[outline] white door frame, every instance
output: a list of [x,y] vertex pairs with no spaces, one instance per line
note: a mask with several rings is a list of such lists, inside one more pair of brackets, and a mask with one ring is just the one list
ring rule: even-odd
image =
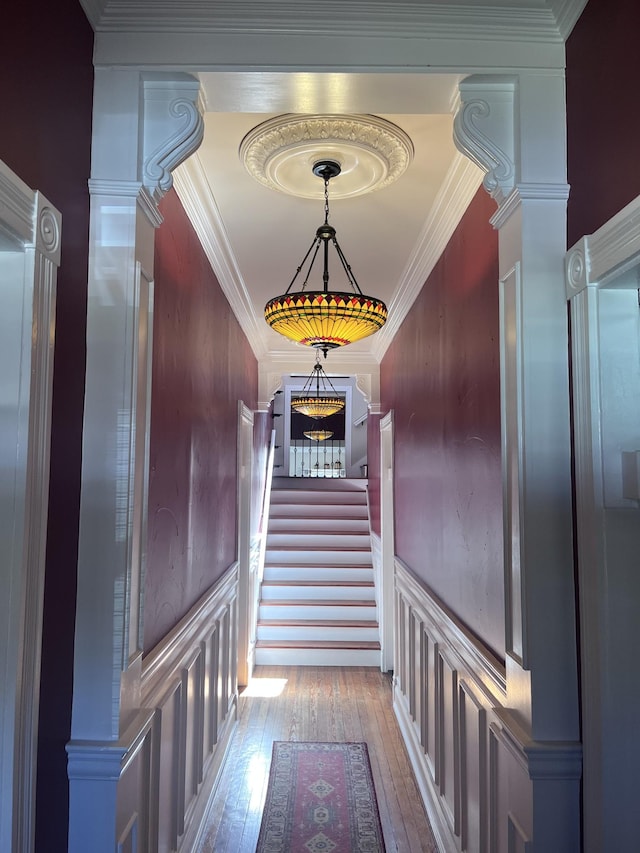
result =
[[50,460],[51,408],[57,266],[60,262],[61,215],[41,194],[32,190],[0,161],[0,295],[3,303],[0,319],[0,392],[1,396],[0,487],[0,666],[3,700],[0,704],[0,849],[29,852],[34,850],[36,773],[43,605]]
[[381,671],[386,672],[394,669],[394,615],[395,569],[394,518],[393,491],[393,409],[380,420],[380,470],[381,554],[380,589],[378,593],[378,603],[381,647]]
[[254,417],[253,412],[240,400],[238,406],[237,474],[238,492],[238,510],[237,549],[238,573],[238,684],[244,687],[248,684],[254,667],[255,647],[255,628],[252,624],[255,620],[255,606],[254,601],[258,582],[255,569],[252,565],[251,556],[251,493],[253,458],[253,437]]

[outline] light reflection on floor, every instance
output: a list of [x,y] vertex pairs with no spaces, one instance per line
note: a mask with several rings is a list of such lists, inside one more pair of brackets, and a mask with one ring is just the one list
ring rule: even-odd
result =
[[287,683],[287,679],[281,678],[252,678],[249,685],[240,693],[241,697],[277,697],[282,693]]

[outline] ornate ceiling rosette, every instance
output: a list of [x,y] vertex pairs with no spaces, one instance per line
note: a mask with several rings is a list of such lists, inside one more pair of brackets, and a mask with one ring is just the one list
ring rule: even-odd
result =
[[240,145],[240,158],[249,174],[262,184],[278,191],[304,198],[322,198],[322,189],[312,172],[313,165],[319,161],[329,159],[340,165],[340,177],[331,188],[333,199],[358,196],[387,186],[399,178],[411,163],[414,151],[412,141],[403,130],[387,120],[371,115],[301,115],[287,114],[263,122],[247,134]]

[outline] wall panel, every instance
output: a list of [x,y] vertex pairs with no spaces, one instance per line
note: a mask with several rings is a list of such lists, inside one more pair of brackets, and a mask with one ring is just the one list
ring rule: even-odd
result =
[[[122,816],[120,832],[125,832],[133,811],[148,799],[150,814],[157,814],[157,838],[151,848],[163,853],[192,850],[210,794],[216,782],[235,723],[237,711],[237,687],[233,662],[236,654],[237,567],[235,563],[164,640],[145,658],[142,677],[142,704],[152,716],[151,733],[158,760],[149,764],[137,795],[127,784],[127,801],[131,804],[130,813]],[[125,785],[127,775],[123,773],[119,786]]]
[[424,802],[442,853],[453,851],[479,853],[529,853],[537,814],[543,828],[557,820],[550,802],[567,803],[575,799],[580,770],[579,746],[532,741],[507,706],[506,675],[503,664],[456,620],[402,562],[396,558],[396,612],[395,653],[398,663],[394,676],[394,706]]

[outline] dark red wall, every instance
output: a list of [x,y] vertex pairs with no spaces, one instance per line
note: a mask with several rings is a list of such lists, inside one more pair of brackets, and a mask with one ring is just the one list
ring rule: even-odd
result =
[[257,401],[257,362],[235,318],[175,192],[171,191],[160,204],[164,220],[156,235],[153,374],[152,383],[148,556],[145,591],[144,649],[151,650],[236,559],[236,456],[239,400],[254,409]]
[[591,234],[640,193],[640,111],[637,107],[637,85],[639,77],[638,34],[640,27],[640,6],[636,0],[589,0],[567,43],[567,99],[568,177],[571,189],[568,207],[568,245],[572,246],[582,235]]
[[65,745],[70,735],[80,482],[82,417],[83,411],[87,287],[90,148],[93,77],[92,57],[93,33],[77,0],[61,0],[55,3],[8,3],[3,6],[0,34],[0,101],[3,110],[0,125],[0,158],[31,188],[40,190],[62,213],[62,254],[58,279],[51,451],[50,495],[44,608],[40,721],[38,751],[36,850],[40,853],[67,850],[68,794]]
[[394,410],[395,546],[399,558],[481,639],[500,656],[504,656],[501,448],[499,380],[499,327],[497,235],[488,222],[496,206],[480,188],[381,363],[381,394],[383,411]]

